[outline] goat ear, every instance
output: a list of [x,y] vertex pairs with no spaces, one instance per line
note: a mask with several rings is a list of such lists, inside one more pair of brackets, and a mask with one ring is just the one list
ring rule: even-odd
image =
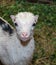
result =
[[14,15],[10,15],[11,18],[14,23],[15,20],[15,16]]
[[35,15],[35,22],[37,22],[39,15]]

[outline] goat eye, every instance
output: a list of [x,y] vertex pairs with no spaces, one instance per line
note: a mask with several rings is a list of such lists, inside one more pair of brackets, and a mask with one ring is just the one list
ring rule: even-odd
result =
[[17,22],[16,24],[15,22],[15,26],[18,26]]
[[35,23],[31,26],[35,26],[36,24]]

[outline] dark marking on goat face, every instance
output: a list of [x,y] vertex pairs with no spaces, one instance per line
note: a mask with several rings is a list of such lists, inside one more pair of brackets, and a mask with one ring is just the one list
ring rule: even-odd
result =
[[10,25],[5,22],[1,19],[0,20],[0,26],[3,28],[1,29],[9,33],[10,34],[14,33],[13,32],[13,30],[10,26]]

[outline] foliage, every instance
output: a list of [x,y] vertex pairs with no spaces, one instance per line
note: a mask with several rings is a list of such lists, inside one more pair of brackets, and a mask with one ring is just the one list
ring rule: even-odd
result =
[[21,12],[22,10],[22,12],[27,11],[29,11],[35,14],[35,15],[38,14],[39,16],[39,18],[35,28],[34,33],[35,40],[36,42],[35,41],[36,46],[35,51],[33,58],[33,62],[32,60],[33,65],[56,65],[56,5],[51,5],[47,4],[49,5],[45,4],[40,4],[36,3],[32,4],[32,3],[25,2],[25,0],[19,1],[21,0],[17,1],[19,0],[15,1],[11,2],[13,3],[3,4],[4,5],[0,4],[0,16],[4,18],[6,20],[11,24],[13,24],[10,18],[11,13],[12,14],[16,15],[14,14],[17,14],[17,12]]

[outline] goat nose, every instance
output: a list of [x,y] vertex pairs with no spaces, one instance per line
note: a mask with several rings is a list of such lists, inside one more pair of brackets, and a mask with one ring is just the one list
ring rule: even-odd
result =
[[22,35],[23,37],[27,37],[28,34],[25,32],[23,32]]

